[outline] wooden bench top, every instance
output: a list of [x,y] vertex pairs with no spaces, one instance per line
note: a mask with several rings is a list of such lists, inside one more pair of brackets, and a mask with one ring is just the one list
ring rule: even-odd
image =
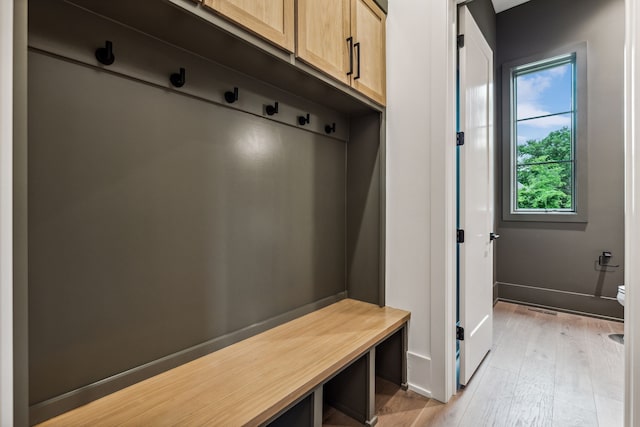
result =
[[346,365],[402,326],[410,318],[408,312],[388,307],[382,307],[350,299],[346,299],[138,383],[44,422],[42,426],[116,426],[214,425],[223,426],[256,425],[267,421],[291,404],[311,391]]

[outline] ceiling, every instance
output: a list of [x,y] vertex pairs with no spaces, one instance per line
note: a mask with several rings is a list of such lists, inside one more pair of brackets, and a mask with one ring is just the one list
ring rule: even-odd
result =
[[525,3],[530,0],[492,0],[493,5],[496,13],[499,13],[503,11],[524,3]]

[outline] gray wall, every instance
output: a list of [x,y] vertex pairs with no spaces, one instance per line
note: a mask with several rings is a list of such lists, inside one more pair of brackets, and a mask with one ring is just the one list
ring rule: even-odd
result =
[[472,0],[467,6],[474,19],[494,53],[494,61],[495,57],[497,44],[496,25],[496,14],[491,0]]
[[[289,72],[274,86],[63,2],[31,0],[29,14],[29,151],[28,155],[29,299],[29,421],[34,424],[148,377],[349,296],[374,303],[384,303],[384,232],[384,139],[380,132],[385,115],[352,99],[342,104],[340,93],[324,87],[325,97],[308,99],[303,78],[291,85]],[[113,39],[116,62],[108,67],[96,66],[95,48]],[[187,69],[187,85],[177,90],[168,83],[168,76],[180,66]],[[231,105],[224,101],[223,93],[236,85],[240,90],[240,99]],[[280,113],[267,118],[264,106],[280,100]],[[310,113],[311,123],[298,125],[298,115]],[[336,123],[336,131],[328,136],[324,129],[326,123]]]
[[[623,266],[608,273],[595,271],[595,263],[602,250],[613,251],[612,264],[622,264],[624,259],[623,128],[623,78],[624,0],[584,0],[578,3],[571,0],[535,0],[497,15],[497,47],[499,64],[558,48],[586,41],[588,46],[587,58],[588,68],[588,224],[581,224],[500,222],[499,231],[502,237],[497,244],[497,277],[500,297],[530,303],[614,317],[622,318],[623,310],[614,299],[619,285],[623,280]],[[497,151],[502,152],[500,144],[509,142],[499,138]],[[502,179],[509,173],[503,170]],[[499,216],[502,209],[498,205]]]
[[374,267],[384,265],[383,248],[378,231],[382,223],[381,180],[377,178],[380,174],[381,155],[379,145],[370,143],[380,138],[380,114],[372,113],[367,115],[352,118],[350,125],[350,138],[347,148],[347,183],[347,254],[347,284],[349,296],[364,301],[384,305],[384,272]]
[[[344,105],[351,117],[294,90],[305,82],[289,85],[289,73],[279,83],[292,89],[290,93],[65,3],[48,1],[29,2],[29,151],[28,155],[29,366],[30,423],[36,423],[326,305],[348,296],[375,303],[384,303],[383,190],[384,138],[380,135],[384,115],[352,100]],[[94,50],[107,39],[115,41],[117,62],[106,68],[96,66]],[[176,91],[166,77],[180,65],[187,69],[187,84]],[[229,106],[222,94],[234,86],[240,87],[240,100]],[[280,100],[280,114],[266,118],[264,105]],[[325,99],[331,106],[342,101],[325,87]],[[309,112],[312,122],[300,127],[296,116]],[[336,132],[327,137],[324,126],[335,121]]]
[[31,53],[29,80],[29,265],[30,277],[29,324],[31,405],[46,400],[308,304],[345,291],[346,143],[41,54]]

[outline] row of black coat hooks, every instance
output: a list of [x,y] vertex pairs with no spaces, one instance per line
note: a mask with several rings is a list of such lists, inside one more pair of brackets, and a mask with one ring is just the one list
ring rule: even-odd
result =
[[[96,59],[102,64],[108,66],[113,64],[115,60],[115,56],[113,52],[113,43],[107,40],[104,47],[96,48],[95,55]],[[173,73],[169,76],[169,80],[172,85],[177,88],[183,87],[186,82],[186,69],[181,67],[177,73]],[[232,91],[225,91],[224,98],[227,103],[232,104],[239,100],[239,91],[238,87],[234,87]],[[276,100],[273,105],[265,105],[265,111],[267,115],[272,116],[279,113],[279,104]],[[310,115],[308,112],[305,116],[298,116],[298,125],[303,126],[310,124]],[[336,124],[334,123],[325,125],[325,133],[330,134],[336,132]]]

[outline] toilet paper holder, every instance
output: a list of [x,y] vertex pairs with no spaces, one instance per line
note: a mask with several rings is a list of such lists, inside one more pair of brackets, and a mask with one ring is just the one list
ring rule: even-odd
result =
[[609,263],[612,257],[612,252],[610,251],[603,251],[601,255],[598,258],[598,265],[602,267],[611,267],[613,268],[620,267],[620,265],[613,265]]

